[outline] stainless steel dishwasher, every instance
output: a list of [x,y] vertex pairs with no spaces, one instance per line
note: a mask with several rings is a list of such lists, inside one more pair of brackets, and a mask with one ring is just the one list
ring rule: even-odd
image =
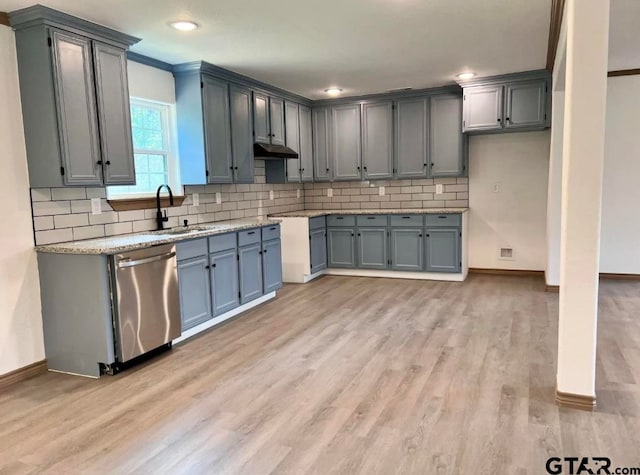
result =
[[116,340],[116,351],[118,362],[122,363],[169,343],[181,335],[181,324],[177,272],[176,245],[168,244],[114,255],[115,294],[114,309],[114,325]]

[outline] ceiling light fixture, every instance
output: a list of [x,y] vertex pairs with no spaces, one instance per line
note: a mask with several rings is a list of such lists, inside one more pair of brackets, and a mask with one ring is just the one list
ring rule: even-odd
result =
[[461,80],[467,80],[473,78],[476,74],[473,72],[465,72],[458,74],[456,77]]
[[325,89],[325,92],[330,95],[333,96],[339,95],[342,91],[342,88],[332,87],[331,88]]
[[170,23],[170,26],[175,29],[181,31],[192,31],[198,28],[199,26],[198,24],[192,21],[180,20],[182,21],[175,21]]

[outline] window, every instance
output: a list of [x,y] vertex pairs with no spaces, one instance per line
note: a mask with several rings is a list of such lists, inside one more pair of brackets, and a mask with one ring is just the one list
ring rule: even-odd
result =
[[108,194],[110,199],[127,198],[141,198],[154,196],[158,187],[163,184],[169,184],[176,195],[182,194],[179,177],[179,169],[175,149],[175,135],[174,112],[173,105],[132,98],[130,102],[136,181],[136,186],[108,186]]

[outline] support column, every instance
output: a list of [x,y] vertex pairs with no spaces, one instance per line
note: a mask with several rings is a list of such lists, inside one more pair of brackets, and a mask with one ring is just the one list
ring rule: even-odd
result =
[[566,13],[567,19],[566,86],[563,148],[560,289],[557,388],[556,403],[587,409],[595,407],[595,375],[601,201],[604,151],[609,19],[609,0],[568,0]]

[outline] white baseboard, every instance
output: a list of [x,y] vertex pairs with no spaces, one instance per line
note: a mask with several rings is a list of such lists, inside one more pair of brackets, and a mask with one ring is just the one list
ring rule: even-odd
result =
[[276,297],[276,292],[274,291],[236,308],[230,311],[198,325],[183,332],[179,338],[173,340],[173,344],[177,344],[190,338],[223,322],[239,314],[255,307]]
[[303,283],[308,283],[308,282],[317,278],[321,276],[326,274],[326,269],[325,269],[312,274],[304,275],[303,279]]
[[457,282],[461,282],[465,280],[467,274],[461,273],[445,273],[423,272],[415,272],[380,270],[352,269],[346,269],[330,268],[323,271],[324,274],[328,275],[351,276],[370,277],[391,278],[421,280],[448,281]]

